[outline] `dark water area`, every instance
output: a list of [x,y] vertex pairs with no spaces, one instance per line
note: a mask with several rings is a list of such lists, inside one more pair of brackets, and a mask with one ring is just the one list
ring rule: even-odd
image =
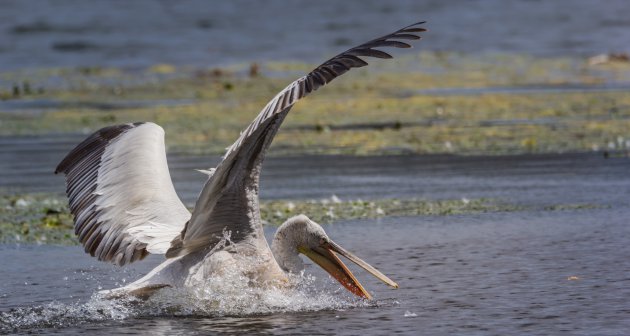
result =
[[201,67],[276,60],[297,60],[316,62],[330,54],[419,20],[427,20],[431,32],[426,34],[427,41],[418,47],[424,50],[475,53],[496,52],[519,53],[548,56],[587,56],[613,51],[630,51],[630,21],[626,14],[630,8],[626,0],[593,1],[589,0],[561,0],[557,1],[525,0],[444,1],[434,0],[418,1],[412,0],[384,1],[368,0],[336,1],[284,1],[280,0],[260,1],[239,0],[235,1],[161,1],[155,0],[113,1],[48,0],[36,1],[2,0],[0,14],[0,70],[37,68],[91,66],[144,67],[159,63]]
[[[314,265],[306,270],[315,275],[316,291],[299,300],[284,296],[253,300],[246,313],[238,313],[241,298],[224,297],[218,311],[190,312],[168,300],[133,306],[95,299],[93,293],[135,280],[161,261],[158,255],[125,270],[101,263],[82,252],[82,248],[42,245],[0,245],[0,333],[73,334],[147,334],[252,333],[294,334],[425,334],[436,335],[469,334],[481,335],[530,334],[622,335],[630,329],[630,261],[627,250],[630,245],[630,158],[604,158],[599,154],[579,154],[484,157],[428,156],[395,156],[373,157],[318,156],[268,158],[263,171],[261,191],[263,199],[329,199],[333,194],[342,199],[401,198],[452,199],[490,197],[516,204],[591,204],[599,207],[560,211],[536,210],[444,216],[388,217],[375,220],[340,221],[325,227],[328,235],[399,282],[400,289],[393,291],[361,271],[356,275],[377,300],[367,303],[353,300]],[[83,136],[63,135],[42,137],[0,138],[0,188],[7,192],[63,192],[63,178],[52,174],[55,164]],[[212,167],[218,157],[169,155],[173,181],[183,199],[190,203],[196,196],[205,177],[192,169]],[[277,228],[266,227],[268,239]],[[193,306],[202,298],[187,302]]]
[[[283,199],[318,200],[334,196],[347,200],[385,198],[414,198],[429,199],[494,198],[517,204],[536,205],[565,204],[591,204],[630,205],[630,157],[606,159],[600,152],[587,153],[501,156],[402,155],[398,156],[318,156],[270,157],[266,159],[261,178],[261,199]],[[0,137],[0,190],[13,193],[48,192],[63,194],[65,190],[64,177],[53,174],[56,166],[71,149],[84,138],[84,134],[23,137]],[[184,155],[174,153],[167,155],[171,176],[180,198],[191,207],[207,177],[195,170],[213,168],[220,160],[220,156]]]

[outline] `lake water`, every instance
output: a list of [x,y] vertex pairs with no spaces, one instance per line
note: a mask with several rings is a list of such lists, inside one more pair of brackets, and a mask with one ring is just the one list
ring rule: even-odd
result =
[[[314,289],[303,288],[296,293],[255,293],[243,296],[241,292],[224,294],[166,295],[142,305],[104,301],[92,296],[100,289],[112,288],[137,278],[161,261],[158,256],[124,270],[94,261],[78,247],[19,245],[0,245],[0,331],[14,333],[61,334],[145,334],[254,333],[293,334],[416,334],[420,332],[433,335],[468,334],[532,334],[621,335],[630,330],[630,260],[628,250],[630,243],[630,174],[630,158],[605,159],[597,154],[498,157],[403,156],[387,157],[315,157],[269,158],[263,172],[262,198],[322,199],[334,194],[341,199],[411,197],[432,199],[493,197],[517,204],[537,205],[589,203],[600,208],[568,211],[537,210],[438,217],[388,217],[376,220],[341,221],[324,227],[331,237],[399,282],[400,290],[391,290],[360,270],[356,274],[376,299],[372,302],[356,301],[316,267],[306,268]],[[50,174],[55,163],[74,142],[75,136],[5,139],[0,153],[2,189],[19,187],[24,191],[61,191],[63,180]],[[184,200],[193,200],[204,178],[191,169],[211,166],[217,159],[171,155],[173,177]],[[266,233],[272,235],[276,227],[268,227]]]
[[[375,298],[371,303],[355,299],[314,266],[307,269],[306,286],[292,292],[247,291],[237,286],[234,292],[167,293],[143,304],[100,300],[94,293],[135,280],[162,260],[154,256],[125,270],[97,262],[76,246],[0,245],[0,333],[71,334],[210,334],[215,333],[321,334],[502,335],[527,334],[624,335],[630,330],[630,225],[630,158],[604,159],[599,153],[494,157],[416,156],[355,157],[319,156],[268,158],[263,171],[261,197],[265,199],[330,199],[417,198],[432,199],[492,198],[533,209],[527,211],[434,217],[387,217],[376,220],[341,221],[324,227],[331,237],[399,282],[400,290],[391,290],[359,270],[357,276]],[[300,60],[316,62],[336,51],[417,20],[428,20],[430,43],[422,43],[421,49],[469,52],[513,52],[540,55],[589,55],[612,51],[629,51],[630,29],[627,0],[591,1],[356,1],[178,1],[34,1],[3,0],[0,11],[0,70],[69,66],[100,66],[143,67],[158,63],[198,66],[212,66],[268,60]],[[63,177],[51,174],[59,160],[85,136],[72,134],[31,137],[0,137],[0,191],[5,192],[64,192]],[[182,200],[191,205],[205,177],[193,169],[213,167],[220,158],[174,154],[169,155],[171,173]],[[546,211],[542,207],[555,204],[589,204],[597,207],[568,211]],[[276,227],[268,227],[265,234],[272,235]]]
[[0,70],[14,69],[89,66],[145,67],[158,63],[194,66],[215,66],[275,60],[298,60],[317,62],[343,49],[414,22],[427,19],[431,32],[426,34],[427,41],[417,46],[423,50],[474,52],[512,52],[538,55],[587,56],[613,51],[630,52],[630,21],[625,14],[630,8],[626,0],[593,1],[589,0],[553,1],[531,0],[489,0],[479,1],[401,0],[384,2],[375,0],[271,1],[215,1],[193,0],[172,2],[155,0],[117,1],[44,0],[40,1],[2,0],[0,14]]
[[[466,198],[496,198],[519,204],[542,205],[561,203],[585,203],[628,204],[628,158],[605,160],[600,152],[589,154],[556,154],[509,156],[453,156],[447,155],[367,156],[363,157],[341,156],[317,156],[271,157],[266,160],[261,179],[261,197],[267,199],[315,199],[330,198],[333,194],[342,199],[401,198],[453,199]],[[84,139],[86,135],[64,135],[0,137],[0,189],[15,192],[45,192],[62,193],[66,190],[63,176],[53,174],[55,167],[74,146]],[[192,207],[206,176],[194,170],[212,168],[221,160],[218,156],[180,155],[176,153],[168,156],[170,172],[178,193],[185,203]]]
[[[363,257],[397,281],[401,289],[391,290],[373,280],[363,272],[356,273],[377,300],[372,304],[355,303],[322,276],[317,281],[327,283],[329,300],[315,311],[300,311],[313,307],[304,303],[276,306],[277,312],[268,312],[269,307],[261,304],[261,314],[220,316],[165,312],[156,315],[153,306],[131,308],[105,304],[88,298],[100,287],[110,288],[123,279],[132,280],[150,265],[144,265],[125,272],[92,260],[76,247],[28,246],[1,246],[2,255],[0,328],[5,331],[27,331],[39,334],[123,334],[194,334],[212,331],[234,333],[246,332],[300,334],[416,334],[420,332],[432,335],[469,334],[540,334],[623,335],[629,330],[630,263],[628,256],[630,229],[627,223],[628,209],[546,213],[513,213],[421,218],[386,218],[379,220],[351,221],[326,226],[329,235]],[[321,300],[321,294],[313,294],[313,300]],[[154,265],[159,261],[153,258],[147,264]],[[228,300],[226,304],[239,304]]]

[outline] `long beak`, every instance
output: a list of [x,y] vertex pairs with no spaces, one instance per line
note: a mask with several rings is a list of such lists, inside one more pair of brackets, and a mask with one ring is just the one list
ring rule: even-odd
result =
[[388,285],[398,289],[397,284],[386,276],[361,259],[332,241],[324,242],[320,247],[312,249],[305,247],[299,247],[297,250],[305,255],[325,270],[351,292],[356,295],[370,300],[372,297],[337,255],[337,253],[358,265]]

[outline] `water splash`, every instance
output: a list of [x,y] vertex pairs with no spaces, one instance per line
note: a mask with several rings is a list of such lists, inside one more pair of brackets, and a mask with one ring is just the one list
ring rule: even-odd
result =
[[415,313],[408,310],[406,311],[405,312],[403,316],[406,317],[415,317],[419,316]]
[[276,313],[281,312],[295,312],[343,309],[368,303],[350,298],[339,297],[328,292],[312,292],[301,289],[262,288],[240,286],[231,284],[218,290],[216,284],[209,283],[208,285],[198,288],[184,288],[163,290],[148,300],[145,305],[151,315],[162,315],[166,314],[180,316],[200,315],[205,316],[243,316]]
[[92,322],[108,320],[119,320],[127,318],[134,315],[134,311],[129,304],[129,299],[105,300],[95,295],[88,302],[82,303],[67,304],[56,302],[36,306],[15,308],[5,312],[0,312],[0,333],[9,333],[27,329],[58,328],[86,322]]
[[314,277],[302,274],[293,276],[292,280],[298,284],[293,288],[264,288],[251,285],[251,280],[235,274],[227,274],[223,276],[211,278],[203,285],[189,288],[164,288],[145,301],[130,297],[111,299],[107,299],[101,294],[95,292],[87,302],[64,303],[53,302],[42,305],[16,308],[0,313],[0,333],[8,333],[27,330],[53,328],[62,328],[83,323],[122,320],[143,317],[174,316],[182,317],[191,316],[245,316],[278,313],[316,311],[323,310],[341,310],[350,308],[372,306],[377,304],[357,298],[346,292],[334,291],[316,286]]

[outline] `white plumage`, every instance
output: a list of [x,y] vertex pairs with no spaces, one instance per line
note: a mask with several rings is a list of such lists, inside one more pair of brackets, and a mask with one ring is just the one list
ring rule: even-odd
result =
[[[166,160],[163,129],[154,123],[137,123],[109,127],[95,133],[70,153],[56,170],[66,173],[70,207],[75,217],[75,230],[87,252],[101,260],[123,265],[142,258],[148,253],[164,254],[169,249],[172,238],[179,234],[190,217],[190,213],[177,196],[172,183]],[[101,153],[97,157],[92,153]]]
[[191,215],[175,193],[168,169],[162,127],[152,123],[138,123],[110,126],[97,131],[71,151],[59,165],[56,172],[65,172],[70,208],[75,217],[75,231],[87,252],[101,260],[123,265],[144,258],[148,253],[165,254],[168,260],[141,279],[125,288],[128,292],[157,289],[167,286],[190,285],[227,267],[246,266],[247,273],[263,283],[286,282],[285,272],[295,271],[299,252],[306,255],[325,269],[352,292],[365,297],[370,296],[336,255],[341,254],[393,287],[397,284],[328,238],[321,227],[304,216],[293,217],[279,229],[274,240],[274,255],[264,237],[258,200],[259,178],[265,154],[282,122],[297,101],[351,69],[368,65],[361,57],[392,58],[389,54],[374,48],[385,47],[408,48],[409,44],[399,41],[419,39],[418,33],[425,31],[420,22],[350,49],[328,60],[305,76],[295,80],[273,98],[227,150],[223,160],[213,169],[200,171],[208,176]]

